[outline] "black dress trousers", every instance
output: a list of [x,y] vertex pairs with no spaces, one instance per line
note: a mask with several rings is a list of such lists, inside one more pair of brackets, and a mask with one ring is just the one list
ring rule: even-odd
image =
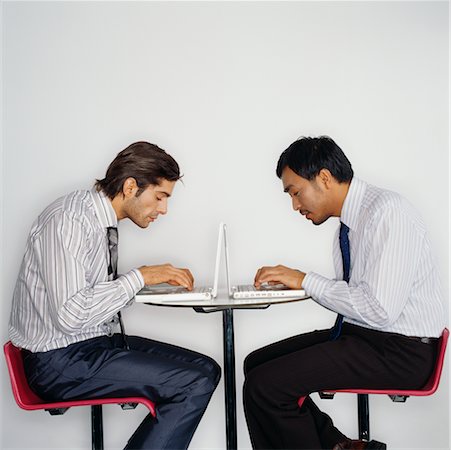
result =
[[126,449],[186,449],[220,379],[220,368],[215,361],[204,355],[172,345],[134,336],[128,336],[129,351],[122,347],[122,336],[117,334],[111,337],[104,336],[73,344],[65,348],[45,352],[35,353],[25,352],[24,365],[30,387],[42,398],[47,401],[128,396],[138,396],[148,398],[157,404],[157,419],[148,414],[128,442]]
[[[331,330],[316,331],[286,339],[253,352],[246,358],[244,366],[245,378],[243,398],[246,417],[253,449],[331,449],[337,443],[344,440],[345,436],[334,426],[332,420],[315,405],[309,394],[328,389],[365,388],[381,389],[385,388],[414,389],[423,387],[433,370],[437,348],[436,343],[423,343],[417,339],[396,334],[371,330],[345,323],[340,336],[336,341],[329,340]],[[300,409],[297,403],[300,397],[306,397]]]

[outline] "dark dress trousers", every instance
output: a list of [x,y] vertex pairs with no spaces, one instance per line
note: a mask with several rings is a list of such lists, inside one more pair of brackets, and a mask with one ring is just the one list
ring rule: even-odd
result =
[[[431,343],[424,343],[417,339],[393,333],[382,332],[344,323],[340,336],[335,340],[330,340],[331,329],[321,330],[289,338],[260,349],[250,354],[245,361],[244,408],[253,448],[260,449],[330,449],[346,437],[333,424],[329,416],[321,411],[309,396],[313,392],[330,389],[361,388],[394,388],[411,389],[420,388],[428,379],[433,369],[436,353],[436,339]],[[300,409],[298,405],[298,398],[306,396]]]
[[123,348],[123,339],[119,333],[111,337],[103,336],[72,344],[65,348],[35,353],[25,351],[24,362],[25,369],[31,388],[46,401],[125,396],[139,396],[151,399],[157,406],[157,419],[148,414],[128,442],[126,449],[186,449],[220,379],[220,368],[214,360],[202,354],[172,345],[134,336],[127,336],[128,350]]

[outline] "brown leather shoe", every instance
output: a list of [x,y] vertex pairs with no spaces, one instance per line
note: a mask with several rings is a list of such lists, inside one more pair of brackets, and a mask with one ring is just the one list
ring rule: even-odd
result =
[[368,441],[347,439],[347,440],[341,442],[335,445],[332,450],[386,450],[387,448],[386,444],[374,440]]

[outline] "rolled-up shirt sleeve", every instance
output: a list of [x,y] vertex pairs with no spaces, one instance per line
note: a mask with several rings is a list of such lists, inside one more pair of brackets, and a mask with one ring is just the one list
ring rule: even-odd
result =
[[[99,325],[109,320],[122,308],[131,302],[144,283],[139,270],[134,269],[112,281],[101,281],[94,284],[89,284],[88,270],[93,270],[88,266],[88,262],[92,257],[92,252],[106,250],[101,248],[91,248],[87,243],[90,238],[90,234],[81,221],[71,214],[65,212],[50,219],[35,243],[35,249],[41,261],[40,270],[47,292],[49,304],[49,309],[54,325],[66,333],[70,334]],[[106,270],[100,266],[97,270]]]

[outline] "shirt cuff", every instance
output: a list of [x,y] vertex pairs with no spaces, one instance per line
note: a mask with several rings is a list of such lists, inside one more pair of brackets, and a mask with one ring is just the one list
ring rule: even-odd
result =
[[137,292],[144,287],[144,280],[141,273],[138,269],[134,269],[129,272],[117,278],[117,279],[121,284],[126,293],[129,300],[133,300]]
[[306,274],[302,283],[302,286],[305,291],[307,295],[311,296],[314,299],[320,299],[325,291],[330,285],[334,283],[333,281],[314,272],[310,272]]

